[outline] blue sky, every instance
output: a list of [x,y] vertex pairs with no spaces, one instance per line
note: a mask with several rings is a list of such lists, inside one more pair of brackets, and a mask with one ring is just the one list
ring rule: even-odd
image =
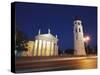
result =
[[84,30],[84,35],[88,35],[92,38],[91,39],[89,43],[90,46],[92,47],[96,45],[97,41],[97,8],[95,7],[80,6],[64,5],[45,4],[29,3],[21,3],[17,2],[15,8],[16,14],[15,12],[16,24],[19,30],[23,32],[29,39],[31,39],[38,34],[38,30],[41,29],[41,33],[45,34],[46,33],[48,32],[48,29],[50,29],[52,34],[55,35],[57,34],[58,36],[59,41],[58,42],[59,48],[62,50],[69,48],[73,48],[74,43],[73,38],[74,40],[73,35],[73,22],[76,16],[78,16],[82,21],[83,26]]

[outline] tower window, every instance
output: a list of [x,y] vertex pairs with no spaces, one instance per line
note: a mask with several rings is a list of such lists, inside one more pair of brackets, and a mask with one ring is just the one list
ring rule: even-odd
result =
[[79,32],[81,32],[80,28],[79,27]]
[[78,22],[78,25],[80,25],[80,22]]

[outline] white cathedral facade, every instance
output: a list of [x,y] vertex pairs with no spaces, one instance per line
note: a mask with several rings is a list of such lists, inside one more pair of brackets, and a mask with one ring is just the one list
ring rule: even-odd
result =
[[35,36],[35,41],[30,41],[27,43],[27,47],[25,47],[29,50],[28,51],[24,51],[22,52],[22,56],[58,56],[58,43],[57,45],[58,41],[57,35],[55,36],[54,36],[50,33],[50,29],[48,29],[48,33],[46,34],[41,34],[40,29],[37,36]]
[[58,44],[57,46],[58,39],[56,34],[56,37],[54,36],[50,33],[50,29],[48,29],[48,33],[46,34],[41,34],[40,29],[38,34],[35,38],[35,42],[33,52],[33,56],[57,56],[58,54]]

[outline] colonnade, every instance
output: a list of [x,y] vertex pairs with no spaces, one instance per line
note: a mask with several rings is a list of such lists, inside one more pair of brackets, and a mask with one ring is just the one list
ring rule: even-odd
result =
[[37,40],[36,38],[35,42],[34,46],[35,44],[33,52],[33,56],[57,56],[58,54],[58,48],[57,43],[53,42],[55,41],[42,40]]

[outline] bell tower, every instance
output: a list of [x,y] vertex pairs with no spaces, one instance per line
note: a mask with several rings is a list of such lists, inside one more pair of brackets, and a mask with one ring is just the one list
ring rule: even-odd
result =
[[74,55],[86,55],[84,42],[83,38],[84,38],[83,32],[82,21],[79,19],[75,19],[74,22],[74,31],[73,29],[74,33]]

